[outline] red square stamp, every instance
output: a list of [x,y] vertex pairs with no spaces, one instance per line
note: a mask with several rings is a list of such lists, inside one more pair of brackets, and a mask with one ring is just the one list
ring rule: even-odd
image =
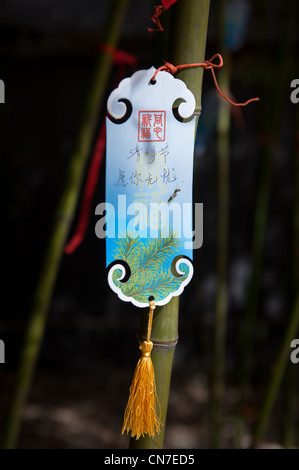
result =
[[151,142],[164,141],[165,139],[166,111],[139,111],[138,116],[138,142]]

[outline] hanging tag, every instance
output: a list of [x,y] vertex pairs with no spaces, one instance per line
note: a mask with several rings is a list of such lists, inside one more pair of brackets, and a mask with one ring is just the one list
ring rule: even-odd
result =
[[109,117],[106,121],[107,142],[106,153],[106,264],[109,268],[108,281],[110,286],[123,301],[130,301],[138,307],[148,307],[150,297],[154,297],[156,305],[164,305],[174,296],[180,295],[193,276],[192,255],[193,238],[192,205],[192,186],[195,116],[195,98],[184,82],[163,71],[158,73],[155,82],[151,81],[156,68],[135,72],[130,78],[124,79],[108,98],[107,106]]

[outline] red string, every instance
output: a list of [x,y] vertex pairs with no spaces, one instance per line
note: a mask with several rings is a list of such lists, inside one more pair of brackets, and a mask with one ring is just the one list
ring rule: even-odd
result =
[[97,183],[103,160],[106,142],[106,131],[105,120],[104,120],[99,133],[87,178],[79,217],[79,221],[75,233],[64,249],[66,254],[72,254],[76,250],[83,240],[87,229],[90,215],[90,208]]
[[[106,133],[105,118],[99,132],[91,162],[84,190],[78,223],[76,228],[75,233],[64,249],[66,254],[71,254],[76,250],[83,240],[88,226],[90,215],[90,209],[92,201],[97,184],[101,167],[103,161],[106,143]],[[115,48],[108,44],[100,44],[99,49],[111,55],[115,64],[117,64],[119,73],[118,80],[121,80],[120,74],[124,75],[124,71],[123,67],[127,65],[135,68],[138,59],[134,56],[124,51]]]
[[[166,61],[164,65],[157,69],[152,78],[152,81],[155,82],[157,74],[161,71],[166,71],[172,74],[176,73],[179,70],[196,67],[200,67],[201,66],[208,70],[212,70],[211,71],[215,86],[219,94],[224,98],[231,104],[235,106],[245,106],[251,102],[255,101],[259,101],[259,98],[252,98],[248,100],[244,103],[238,103],[233,101],[222,92],[219,87],[214,70],[214,68],[221,68],[223,65],[223,59],[221,55],[217,53],[208,60],[201,63],[187,64],[175,66],[167,62]],[[212,61],[216,58],[219,58],[219,63],[215,63]]]
[[113,62],[117,65],[127,65],[133,67],[135,67],[137,63],[137,59],[135,55],[130,54],[125,51],[118,49],[117,49],[112,46],[108,44],[101,44],[98,46],[100,50],[104,51],[112,56],[113,60]]
[[162,3],[166,10],[168,8],[178,0],[162,0]]
[[163,28],[160,22],[159,17],[162,13],[175,3],[178,0],[162,0],[162,5],[156,6],[154,6],[154,10],[155,10],[154,14],[151,18],[151,19],[155,24],[157,27],[157,29],[152,28],[148,28],[149,33],[150,32],[159,31],[163,31]]

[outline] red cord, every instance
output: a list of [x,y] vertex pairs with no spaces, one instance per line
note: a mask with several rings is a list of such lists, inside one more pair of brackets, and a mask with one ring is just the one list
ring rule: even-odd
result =
[[163,31],[163,28],[160,22],[159,17],[162,13],[175,3],[178,0],[162,0],[162,5],[156,6],[154,6],[154,10],[155,10],[154,14],[151,18],[151,19],[157,27],[156,29],[152,28],[148,28],[149,33],[150,32],[159,31]]
[[90,208],[98,180],[99,175],[103,160],[106,142],[106,132],[105,119],[101,126],[91,163],[88,174],[81,206],[78,224],[75,233],[64,249],[66,254],[72,254],[76,250],[83,240],[87,229],[90,216]]
[[[89,222],[91,205],[96,188],[104,156],[106,144],[106,131],[105,118],[99,132],[91,162],[84,190],[78,223],[76,228],[75,233],[65,247],[63,251],[67,254],[72,254],[83,241]],[[100,44],[99,48],[112,56],[114,62],[118,67],[118,81],[124,77],[124,66],[127,65],[132,67],[136,66],[137,61],[136,57],[124,51],[116,49],[112,46],[108,44]]]
[[[215,86],[219,94],[224,98],[231,104],[235,106],[245,106],[253,101],[259,101],[259,98],[252,98],[248,100],[244,103],[238,103],[234,102],[223,93],[220,89],[215,75],[214,68],[221,68],[223,65],[223,59],[221,55],[217,53],[208,60],[201,63],[186,64],[182,65],[175,66],[167,62],[165,62],[164,66],[159,67],[154,74],[151,81],[155,81],[157,74],[161,71],[166,71],[172,74],[176,73],[179,70],[196,67],[203,67],[206,69],[211,71]],[[212,61],[216,58],[219,58],[219,63],[215,63]]]

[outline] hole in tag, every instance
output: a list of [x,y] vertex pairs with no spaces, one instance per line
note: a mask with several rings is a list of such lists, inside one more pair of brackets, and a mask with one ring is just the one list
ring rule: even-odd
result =
[[158,82],[155,80],[151,79],[149,83],[150,85],[154,85]]

